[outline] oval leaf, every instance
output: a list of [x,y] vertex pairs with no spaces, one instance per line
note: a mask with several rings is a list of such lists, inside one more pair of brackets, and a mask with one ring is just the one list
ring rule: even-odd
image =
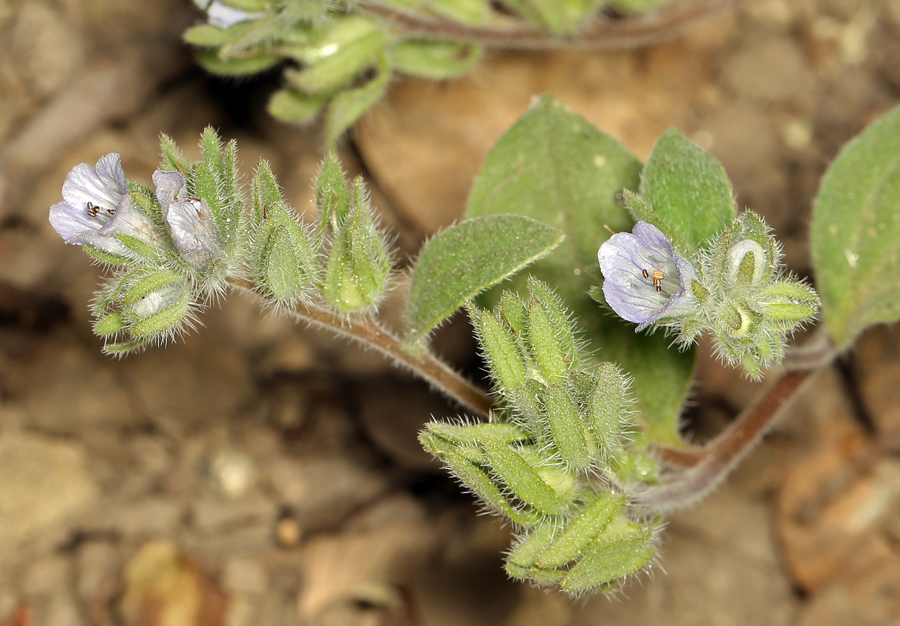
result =
[[731,225],[736,213],[732,187],[723,167],[719,161],[674,129],[669,129],[657,140],[641,176],[640,194],[644,202],[628,203],[636,218],[654,224],[668,236],[682,255],[695,253],[707,241]]
[[423,247],[413,272],[407,308],[410,341],[415,341],[430,331],[470,299],[550,252],[565,238],[561,231],[526,217],[514,215],[495,215],[464,221],[440,233],[428,241]]
[[873,124],[845,146],[826,174],[814,205],[811,238],[812,255],[824,317],[830,337],[843,349],[868,325],[900,319],[900,106]]

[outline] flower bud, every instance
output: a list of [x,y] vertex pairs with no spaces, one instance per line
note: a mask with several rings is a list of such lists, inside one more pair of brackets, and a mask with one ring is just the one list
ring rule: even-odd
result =
[[324,288],[326,300],[342,313],[349,313],[361,311],[374,307],[384,294],[390,269],[390,262],[386,244],[374,221],[367,202],[363,196],[362,179],[358,177],[356,184],[354,202],[345,218],[336,220],[334,239],[327,263]]
[[251,263],[253,275],[259,290],[279,302],[290,303],[300,300],[314,284],[317,266],[308,235],[292,216],[281,202],[269,207],[254,234],[253,254]]

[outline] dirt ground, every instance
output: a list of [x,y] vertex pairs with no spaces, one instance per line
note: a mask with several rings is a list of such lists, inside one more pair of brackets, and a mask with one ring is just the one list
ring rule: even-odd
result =
[[[278,75],[242,81],[216,81],[195,67],[178,34],[198,18],[187,0],[0,0],[0,624],[11,626],[186,626],[395,625],[410,626],[877,625],[900,624],[900,331],[882,327],[866,334],[855,351],[819,375],[776,429],[717,492],[698,506],[670,516],[659,566],[615,595],[576,599],[511,582],[500,569],[509,529],[484,515],[418,446],[414,435],[426,419],[458,412],[376,355],[260,311],[252,299],[236,294],[202,316],[203,328],[174,345],[118,360],[102,356],[86,312],[99,276],[80,249],[63,245],[46,220],[71,166],[120,151],[128,177],[147,183],[158,159],[158,133],[171,134],[192,156],[204,125],[238,139],[245,173],[261,158],[268,159],[298,211],[311,211],[311,181],[321,155],[321,130],[288,127],[268,119],[263,107]],[[398,256],[413,256],[424,237],[461,216],[469,186],[490,146],[540,92],[550,92],[645,159],[658,134],[673,125],[723,160],[741,204],[763,214],[786,243],[787,263],[799,274],[809,274],[806,226],[819,177],[843,143],[900,100],[900,0],[751,0],[674,41],[635,51],[493,52],[471,76],[449,84],[397,79],[384,102],[359,123],[341,149],[344,165],[367,176],[383,220],[398,231]],[[687,425],[697,441],[717,431],[761,389],[717,365],[704,345]],[[461,368],[478,375],[465,323],[454,323],[437,338],[438,349]]]

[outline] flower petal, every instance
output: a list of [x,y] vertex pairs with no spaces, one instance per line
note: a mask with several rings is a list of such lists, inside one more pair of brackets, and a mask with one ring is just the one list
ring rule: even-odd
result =
[[183,191],[185,186],[185,179],[179,172],[171,171],[156,170],[152,176],[152,180],[156,188],[156,195],[161,207],[163,217],[166,218],[169,206],[179,198]]
[[102,210],[95,216],[91,220],[99,226],[106,222],[111,210],[115,210],[123,196],[127,193],[127,185],[121,165],[120,154],[111,153],[98,160],[98,169],[84,163],[75,166],[68,174],[62,190],[63,199],[74,209],[88,212],[88,202]]

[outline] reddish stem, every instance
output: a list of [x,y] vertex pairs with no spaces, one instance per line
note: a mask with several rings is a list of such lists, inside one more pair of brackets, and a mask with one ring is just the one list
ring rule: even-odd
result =
[[644,46],[674,37],[700,22],[736,6],[743,0],[700,0],[683,7],[684,3],[674,2],[674,8],[663,8],[653,12],[647,17],[631,17],[617,20],[598,17],[576,33],[568,36],[554,35],[543,29],[517,21],[508,26],[480,26],[464,24],[443,18],[402,11],[374,0],[364,0],[359,3],[360,8],[402,27],[404,37],[445,38],[509,49],[549,49],[574,47],[611,49]]

